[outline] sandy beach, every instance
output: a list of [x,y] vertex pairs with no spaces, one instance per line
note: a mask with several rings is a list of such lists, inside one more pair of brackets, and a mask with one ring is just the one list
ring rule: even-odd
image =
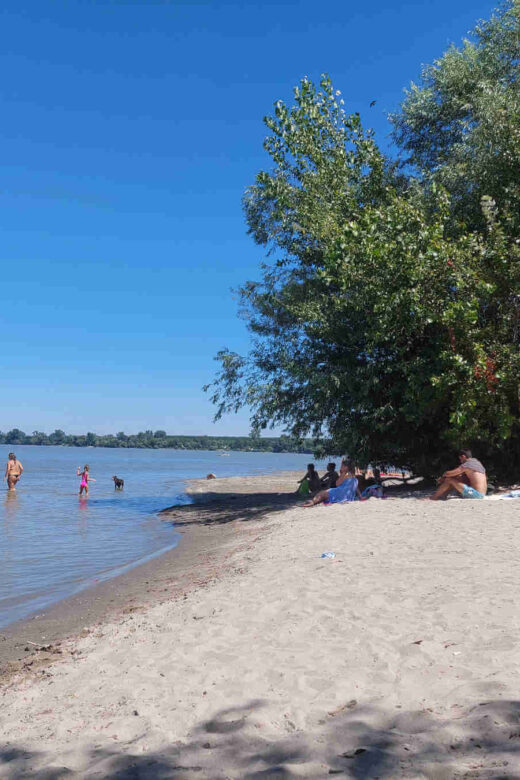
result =
[[[277,777],[428,778],[520,778],[520,616],[517,604],[520,587],[520,501],[471,501],[423,502],[405,494],[385,500],[305,509],[293,497],[294,475],[195,481],[190,487],[196,503],[166,512],[187,535],[176,551],[129,578],[127,587],[116,583],[82,597],[86,606],[70,621],[56,619],[50,650],[26,650],[20,646],[27,640],[45,647],[40,623],[27,638],[18,626],[1,644],[7,644],[0,708],[0,777],[250,778]],[[334,552],[335,558],[321,558],[322,552]],[[89,613],[95,597],[101,606]]]

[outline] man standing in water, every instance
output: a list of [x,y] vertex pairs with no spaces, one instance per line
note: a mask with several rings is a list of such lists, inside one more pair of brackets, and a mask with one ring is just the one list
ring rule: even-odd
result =
[[19,480],[23,471],[23,467],[20,461],[18,461],[14,453],[9,453],[6,468],[6,472],[3,479],[7,479],[8,489],[10,491],[14,491],[16,490],[15,486]]
[[460,466],[443,474],[439,481],[439,486],[436,491],[430,498],[430,500],[438,500],[444,498],[449,492],[453,490],[459,493],[462,498],[471,499],[483,499],[487,491],[487,481],[485,468],[480,461],[472,457],[471,451],[467,449],[462,449],[458,454]]

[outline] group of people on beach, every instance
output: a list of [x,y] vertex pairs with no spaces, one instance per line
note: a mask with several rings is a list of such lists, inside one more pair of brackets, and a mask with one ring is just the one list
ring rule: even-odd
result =
[[[383,490],[379,470],[375,468],[370,475],[357,469],[351,460],[343,459],[338,474],[334,461],[328,464],[326,472],[321,479],[313,463],[308,464],[307,471],[303,478],[299,481],[298,494],[311,497],[303,506],[310,507],[322,502],[340,503],[373,497],[383,498]],[[429,500],[441,500],[446,498],[449,493],[455,491],[464,499],[483,499],[487,491],[487,481],[486,470],[480,461],[474,457],[469,449],[462,449],[458,451],[459,467],[446,471],[437,481],[439,486]],[[11,451],[8,456],[8,460],[4,477],[7,481],[8,491],[14,491],[24,469],[22,464]],[[76,475],[81,478],[79,495],[89,496],[89,481],[97,481],[90,476],[89,465],[78,467]],[[124,484],[122,480],[113,477],[116,486]]]
[[[372,497],[383,498],[383,492],[380,471],[375,468],[371,473],[359,471],[349,459],[343,459],[338,475],[335,463],[329,463],[325,474],[321,479],[313,463],[308,464],[306,473],[299,483],[297,494],[312,496],[303,506],[310,507],[320,503],[340,503],[366,499]],[[464,499],[484,499],[487,492],[487,480],[486,471],[482,463],[474,457],[469,449],[461,449],[458,453],[459,464],[456,468],[445,471],[437,481],[437,489],[427,500],[444,500],[450,492],[456,492]]]
[[[328,464],[325,475],[320,478],[313,463],[308,464],[307,472],[299,482],[298,494],[313,496],[302,506],[309,507],[322,502],[333,503],[341,503],[363,498],[369,496],[363,496],[360,490],[360,479],[354,464],[347,459],[343,459],[340,468],[339,475],[336,469],[336,464],[332,462]],[[376,484],[376,480],[372,478],[371,484]]]

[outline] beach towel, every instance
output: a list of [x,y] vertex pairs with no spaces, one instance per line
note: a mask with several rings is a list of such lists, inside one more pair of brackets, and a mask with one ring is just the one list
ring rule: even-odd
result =
[[514,490],[508,493],[489,496],[485,497],[489,500],[520,499],[520,490]]
[[329,489],[328,500],[329,503],[342,503],[356,500],[356,493],[358,486],[358,480],[355,478],[346,479],[339,487]]

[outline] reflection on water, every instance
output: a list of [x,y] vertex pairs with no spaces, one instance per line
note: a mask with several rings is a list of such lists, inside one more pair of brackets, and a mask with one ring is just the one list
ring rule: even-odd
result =
[[[309,456],[253,453],[231,453],[230,457],[219,459],[218,453],[165,450],[97,449],[25,446],[14,449],[25,470],[15,492],[4,491],[0,503],[0,626],[44,608],[50,603],[120,571],[122,567],[139,562],[175,545],[179,538],[171,523],[160,521],[156,513],[167,506],[187,500],[184,491],[184,480],[204,476],[210,471],[222,476],[254,474],[305,468]],[[97,481],[91,484],[89,497],[78,497],[79,481],[76,473],[78,462],[89,463],[91,476]],[[125,490],[116,492],[112,478],[113,473],[125,479]],[[0,445],[0,469],[12,447]]]
[[[4,512],[5,520],[14,521],[18,510],[18,491],[10,491],[6,490],[5,496],[4,507]],[[8,523],[5,529],[7,531],[12,524],[13,523]]]

